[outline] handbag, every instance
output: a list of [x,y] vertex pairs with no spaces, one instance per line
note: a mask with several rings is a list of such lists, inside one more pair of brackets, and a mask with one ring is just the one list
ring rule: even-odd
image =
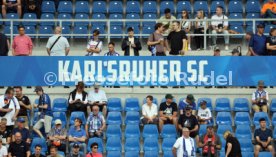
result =
[[62,37],[60,35],[55,41],[50,48],[50,52],[52,49],[60,38]]
[[[156,56],[156,50],[157,52],[156,47],[155,45],[150,45],[152,46],[148,46],[148,50],[152,53],[152,56]],[[152,36],[153,34],[153,41],[155,41],[155,37],[153,32]]]

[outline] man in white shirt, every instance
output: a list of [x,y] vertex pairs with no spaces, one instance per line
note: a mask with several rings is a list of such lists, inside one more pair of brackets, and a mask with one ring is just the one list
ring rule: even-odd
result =
[[252,98],[252,102],[253,106],[252,107],[254,111],[254,112],[258,112],[262,111],[263,112],[267,112],[268,110],[268,103],[269,99],[268,92],[264,90],[264,81],[260,80],[259,82],[258,80],[258,88],[254,93],[253,91]]
[[99,89],[101,87],[97,84],[94,84],[94,90],[89,92],[88,95],[88,103],[93,106],[94,105],[99,106],[100,112],[102,112],[105,117],[106,117],[107,108],[106,107],[107,103],[107,99],[106,95],[104,91]]
[[182,137],[179,137],[176,141],[174,145],[173,144],[172,152],[175,157],[195,157],[196,155],[195,144],[194,139],[192,139],[189,135],[189,129],[184,127],[182,130]]
[[148,124],[158,124],[158,114],[157,105],[152,102],[153,100],[153,96],[149,95],[146,98],[147,101],[144,105],[143,103],[142,110],[142,116],[141,121],[143,125]]
[[198,110],[198,115],[197,113],[199,123],[202,124],[210,124],[211,122],[212,116],[211,112],[209,108],[207,108],[207,102],[204,100],[203,99],[200,103],[200,108]]
[[2,145],[2,138],[0,138],[0,157],[7,157],[8,154],[7,149],[6,147]]
[[97,29],[93,31],[93,35],[92,39],[88,42],[87,47],[87,52],[88,52],[87,56],[100,56],[100,54],[102,50],[103,45],[102,41],[99,40],[99,33],[100,35],[99,29],[98,31]]
[[228,17],[223,14],[223,8],[221,6],[217,6],[216,10],[216,14],[212,16],[212,23],[211,21],[212,29],[212,34],[215,36],[212,36],[212,41],[214,46],[215,44],[216,46],[217,34],[224,34],[225,46],[225,50],[229,50],[229,38],[228,33],[229,35],[228,28],[228,21],[224,21],[228,19]]

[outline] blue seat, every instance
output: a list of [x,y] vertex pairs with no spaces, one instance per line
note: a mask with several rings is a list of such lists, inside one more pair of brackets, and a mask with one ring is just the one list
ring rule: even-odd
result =
[[126,17],[127,20],[135,20],[139,22],[130,21],[126,22],[126,28],[131,27],[139,27],[140,25],[140,23],[139,18],[140,20],[140,15],[135,13],[129,13],[131,14],[127,14]]
[[253,145],[251,141],[252,140],[249,140],[246,138],[242,139],[238,139],[240,143],[241,147],[242,145],[241,150],[243,152],[253,152],[254,150]]
[[213,109],[212,105],[212,101],[211,98],[199,98],[197,102],[197,110],[199,108],[200,104],[201,101],[205,100],[207,102],[206,106],[212,111]]
[[217,6],[220,6],[224,8],[225,10],[225,5],[224,1],[212,1],[210,9],[211,14],[214,14],[216,11]]
[[123,5],[121,1],[110,1],[109,4],[109,12],[110,14],[114,13],[118,13],[122,14],[123,12]]
[[[145,38],[148,38],[150,34],[151,34],[155,31],[153,27],[151,26],[143,26],[142,30],[142,34],[146,34],[141,37]],[[157,103],[157,105],[158,105],[158,104]]]
[[208,5],[207,1],[195,1],[194,4],[194,11],[197,12],[199,10],[203,10],[205,14],[208,14]]
[[93,13],[101,13],[106,14],[107,12],[107,6],[105,1],[94,1],[93,4],[93,11],[92,9]]
[[274,114],[273,112],[272,121],[272,125],[275,126],[276,126],[276,111]]
[[99,152],[103,152],[103,143],[102,139],[97,137],[92,137],[94,138],[89,138],[87,146],[87,152],[91,152],[91,144],[93,143],[97,143],[98,145],[98,150]]
[[157,151],[153,150],[154,151],[145,151],[144,156],[145,157],[158,157],[159,156]]
[[139,152],[135,151],[126,151],[125,153],[125,157],[140,157],[140,156]]
[[276,28],[276,25],[266,25],[265,28],[264,33],[265,35],[269,35],[270,31],[272,28]]
[[254,155],[254,153],[252,152],[242,152],[242,157],[253,157]]
[[[75,8],[75,13],[80,13],[89,14],[90,12],[89,3],[86,1],[77,1],[75,5],[76,5]],[[92,8],[95,9],[97,8]]]
[[54,1],[43,1],[42,4],[41,9],[42,13],[55,13],[56,11],[56,9]]
[[140,117],[139,112],[134,111],[130,111],[126,113],[125,124],[128,124],[126,125],[131,124],[139,124],[140,120]]
[[167,124],[163,126],[163,129],[160,135],[161,135],[162,138],[176,138],[177,136],[177,132],[175,126],[171,124]]
[[37,22],[31,21],[27,21],[30,20],[36,20],[37,19],[37,15],[34,13],[25,13],[23,16],[24,21],[21,23],[26,26],[26,25],[31,26],[36,26],[37,24]]
[[271,153],[269,152],[259,152],[259,156],[257,157],[273,157]]
[[266,125],[269,126],[270,125],[270,121],[267,113],[263,112],[256,112],[255,114],[254,112],[253,122],[255,126],[259,126],[259,119],[261,118],[265,118],[266,122]]
[[156,138],[157,140],[159,133],[158,135],[157,125],[151,124],[146,125],[144,127],[143,134],[143,138]]
[[122,147],[121,142],[121,138],[119,137],[111,137],[107,139],[106,148],[107,151],[121,151]]
[[126,11],[127,15],[129,13],[135,13],[140,14],[140,1],[127,1],[126,7]]
[[122,26],[120,26],[112,25],[110,29],[110,34],[112,34],[111,38],[122,38],[123,30],[122,31]]
[[249,0],[251,1],[247,1],[246,4],[245,8],[247,13],[259,13],[260,11],[260,6],[261,6],[259,1],[255,0]]
[[237,139],[245,138],[250,139],[252,138],[251,129],[249,125],[237,125],[236,131],[235,133],[235,137],[239,138]]
[[54,26],[55,24],[55,22],[53,22],[54,18],[54,15],[51,13],[44,13],[41,15],[41,19],[48,20],[50,21],[41,21],[40,24],[42,26]]
[[[96,13],[92,15],[92,19],[96,20],[97,19],[105,20],[106,18],[105,14],[100,13]],[[104,28],[106,26],[106,22],[93,22],[91,23],[94,27],[94,25],[100,26]]]
[[[68,103],[67,104],[68,100],[64,98],[57,98],[53,100],[53,106],[52,111],[57,112],[65,112],[67,111]],[[63,32],[63,34],[67,34],[65,33]]]
[[160,4],[160,13],[163,14],[165,9],[168,8],[171,10],[171,14],[174,15],[175,12],[174,7],[174,2],[172,1],[162,1]]
[[164,151],[168,151],[172,149],[174,144],[176,140],[175,138],[164,138],[163,140],[162,147],[163,152]]
[[124,147],[126,152],[128,151],[132,151],[139,152],[140,150],[140,139],[138,138],[127,138],[125,143],[125,147]]
[[114,20],[116,21],[111,21],[110,24],[112,26],[123,26],[123,22],[120,20],[124,18],[123,17],[122,14],[110,14],[109,17],[110,20]]
[[29,37],[34,38],[35,37],[37,33],[36,32],[35,26],[25,26],[25,35],[26,33]]
[[273,98],[271,101],[270,108],[270,112],[276,112],[276,98]]
[[237,112],[235,116],[235,125],[249,125],[250,127],[251,123],[251,119],[250,116],[248,112]]
[[[246,18],[247,19],[253,19],[260,18],[260,14],[258,13],[247,13]],[[252,26],[253,24],[253,22],[251,21],[246,21],[246,25],[248,26]],[[260,21],[256,21],[256,25],[259,24]]]
[[[6,18],[7,19],[14,20],[18,20],[19,18],[18,14],[16,13],[7,13]],[[6,21],[5,24],[5,25],[10,26],[11,24],[11,22],[10,21]],[[15,26],[19,25],[19,22],[18,21],[14,21],[13,24]]]
[[51,26],[40,26],[39,29],[39,35],[40,33],[39,38],[49,38],[53,33],[53,27]]
[[106,137],[108,138],[113,137],[121,137],[121,133],[122,135],[120,125],[108,125],[106,133]]
[[139,138],[140,136],[140,129],[138,124],[134,125],[128,124],[130,125],[126,125],[125,134],[125,138]]
[[56,119],[60,119],[62,122],[62,126],[63,128],[66,127],[67,123],[67,119],[66,114],[65,112],[53,112],[52,126],[53,126]]
[[[231,19],[235,19],[239,20],[243,18],[241,13],[231,13],[228,18]],[[230,21],[229,24],[231,26],[242,26],[243,25],[243,21]]]
[[235,1],[230,1],[228,5],[228,12],[231,13],[243,13],[243,3],[242,5],[241,1],[233,0]]
[[230,29],[235,31],[239,33],[240,35],[231,36],[231,38],[235,38],[242,39],[243,37],[242,33],[243,34],[244,33],[243,26],[239,25],[232,25],[231,24]]
[[73,13],[73,9],[72,2],[70,1],[60,1],[58,7],[58,13],[67,13],[72,14]]
[[122,107],[121,100],[120,98],[109,98],[108,101],[107,107],[108,111],[122,111]]
[[142,150],[147,151],[154,151],[159,150],[158,143],[158,138],[145,138],[144,143],[144,149]]
[[118,125],[122,124],[122,119],[121,112],[109,112],[107,118],[107,124],[111,125],[110,124]]
[[248,99],[244,98],[235,98],[234,101],[234,111],[237,112],[249,112],[250,108],[249,110],[249,103]]
[[84,113],[85,112],[81,112],[75,111],[71,113],[70,118],[70,125],[74,125],[74,122],[76,118],[78,118],[82,120],[82,125],[85,125],[86,123],[86,119]]
[[230,100],[227,98],[217,98],[216,100],[216,104],[215,111],[218,112],[229,112],[231,111],[230,104]]
[[125,103],[125,110],[126,112],[131,111],[135,111],[139,112],[140,110],[139,99],[137,98],[126,98]]
[[33,138],[31,145],[31,152],[35,152],[35,146],[39,144],[40,146],[41,144],[42,149],[41,147],[41,152],[42,152],[46,153],[47,151],[47,147],[46,140],[42,138]]
[[[88,29],[87,26],[75,26],[73,30],[73,34],[74,34],[73,38],[87,38],[88,33]],[[78,34],[80,35],[77,35]]]
[[230,125],[219,125],[217,131],[217,135],[221,137],[222,139],[223,137],[223,133],[224,135],[225,131],[228,131],[233,132],[232,126]]
[[102,37],[101,34],[106,34],[105,27],[104,27],[101,25],[93,25],[91,30],[99,30],[100,34],[100,37]]
[[192,7],[190,2],[188,1],[179,1],[178,0],[177,5],[176,9],[177,8],[176,10],[178,11],[176,11],[178,14],[182,12],[184,10],[188,11],[188,13],[191,13],[192,10],[191,9]]
[[[156,14],[150,13],[146,13],[148,14],[144,14],[143,17],[144,20],[156,20],[157,18]],[[157,23],[154,21],[144,21],[142,25],[144,26],[148,26],[155,27],[153,26]]]
[[[67,20],[72,19],[72,15],[67,13],[62,13],[58,14],[58,15],[57,19],[62,20]],[[72,22],[68,21],[63,21],[62,24],[62,26],[71,26],[72,24]]]
[[167,151],[164,151],[164,153],[163,151],[164,157],[174,157],[171,150]]
[[232,125],[232,118],[230,112],[218,112],[216,120],[217,125]]
[[199,133],[200,136],[206,134],[207,130],[206,127],[207,129],[207,125],[206,124],[202,124],[201,126],[200,124]]
[[[157,98],[153,97],[153,99],[152,103],[156,104],[157,106],[158,104],[158,102]],[[143,100],[143,104],[144,104],[148,103],[145,101],[147,101],[145,97]]]
[[122,156],[122,155],[121,151],[108,151],[107,153],[107,157],[115,157]]
[[157,10],[156,7],[157,9],[157,5],[155,1],[144,1],[143,6],[143,11],[144,15],[146,13],[152,13],[156,14]]
[[274,127],[273,133],[273,137],[275,140],[276,136],[276,127]]
[[[75,15],[75,19],[82,20],[88,20],[89,18],[88,14],[84,13],[78,13]],[[77,26],[83,26],[88,27],[89,23],[88,21],[81,21],[79,22],[78,21],[74,22],[74,25]]]

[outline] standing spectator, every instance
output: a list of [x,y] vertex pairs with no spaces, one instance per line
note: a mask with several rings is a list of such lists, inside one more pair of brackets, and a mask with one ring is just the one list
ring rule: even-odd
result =
[[103,115],[101,114],[99,114],[99,106],[92,106],[92,111],[88,117],[87,120],[86,127],[85,125],[86,132],[86,136],[90,138],[95,137],[102,137],[105,127],[106,127],[106,123]]
[[216,45],[217,35],[218,34],[224,34],[225,46],[225,50],[229,50],[229,38],[228,33],[229,35],[228,28],[228,21],[224,21],[228,19],[228,17],[227,16],[223,14],[223,7],[219,6],[217,6],[216,10],[216,14],[212,16],[212,23],[211,21],[212,29],[212,34],[215,36],[212,36],[213,45]]
[[61,35],[62,29],[60,26],[57,26],[55,29],[55,34],[51,37],[49,38],[46,46],[47,52],[49,56],[68,56],[68,54],[70,50],[70,46],[67,39]]
[[19,18],[21,18],[22,13],[22,9],[21,0],[2,0],[3,4],[2,2],[2,14],[3,18],[6,18],[6,14],[12,12],[17,12]]
[[25,27],[23,26],[18,26],[18,29],[19,35],[14,38],[12,46],[12,52],[13,56],[31,56],[32,54],[33,44],[31,38],[29,36],[25,35]]
[[178,122],[178,127],[180,131],[181,129],[185,127],[189,129],[190,133],[190,137],[195,138],[198,134],[199,127],[198,122],[198,121],[194,115],[192,115],[192,110],[191,106],[186,106],[185,109],[185,114],[181,115],[180,116]]
[[16,95],[15,97],[16,97],[19,103],[20,107],[19,113],[18,114],[18,118],[24,118],[25,122],[24,121],[25,127],[27,127],[28,129],[29,125],[28,120],[29,122],[28,114],[27,112],[32,110],[32,108],[29,98],[22,93],[22,88],[21,86],[17,86],[15,87],[14,87]]
[[197,34],[202,34],[201,36],[196,36],[194,37],[196,46],[197,51],[198,50],[200,50],[204,48],[204,39],[203,35],[206,32],[205,27],[208,28],[208,22],[203,21],[201,20],[205,20],[208,18],[204,16],[206,15],[205,14],[203,10],[198,10],[197,13],[195,24],[195,28],[194,33]]
[[15,134],[18,132],[20,132],[22,137],[22,140],[26,142],[27,144],[31,144],[31,141],[29,129],[28,129],[24,127],[25,119],[21,117],[17,119],[17,128],[14,128],[12,132],[12,142],[16,141],[15,140]]
[[84,91],[85,86],[83,82],[78,82],[78,83],[75,90],[72,91],[69,96],[69,104],[68,109],[70,112],[71,113],[75,111],[81,111],[85,113],[85,115],[87,115],[87,111],[89,107],[87,106],[88,100],[88,93]]
[[164,27],[162,23],[157,23],[155,26],[155,32],[150,35],[148,39],[147,44],[147,45],[156,51],[152,52],[152,56],[166,56],[166,51],[164,39],[163,35],[162,35],[164,31]]
[[3,157],[8,157],[8,153],[7,148],[3,145],[2,144],[2,138],[0,138],[0,156]]
[[57,147],[53,146],[51,146],[50,151],[50,155],[46,156],[49,157],[62,157],[62,156],[58,154]]
[[93,105],[99,106],[100,113],[101,111],[106,118],[107,107],[106,109],[107,102],[107,98],[106,95],[104,91],[99,89],[101,87],[97,84],[94,84],[94,90],[89,92],[88,96],[88,100],[90,105],[95,106]]
[[109,42],[108,47],[109,51],[103,55],[106,56],[120,56],[119,53],[118,54],[115,50],[115,43],[113,42]]
[[[181,24],[181,30],[184,30],[186,34],[189,34],[191,30],[191,22],[187,21],[188,19],[189,21],[189,14],[187,10],[183,10],[182,13],[181,20],[180,18],[181,22],[180,20]],[[187,42],[188,44],[184,46],[188,46],[184,48],[190,51],[191,49],[190,42],[191,44],[191,38],[190,36],[186,37],[188,38],[188,42]]]
[[272,28],[270,31],[270,37],[268,37],[266,43],[266,47],[268,51],[268,55],[275,56],[276,56],[276,28]]
[[179,103],[179,107],[180,115],[183,115],[185,110],[185,107],[188,106],[192,107],[192,114],[195,115],[196,111],[196,107],[195,100],[194,96],[192,94],[188,94],[186,98],[187,99],[185,99]]
[[233,135],[229,132],[231,131],[226,131],[223,136],[226,141],[225,148],[225,157],[242,157],[241,151],[241,147],[239,142],[237,138],[233,137]]
[[270,151],[273,157],[275,154],[273,153],[275,153],[274,149],[271,143],[273,141],[272,136],[272,131],[268,128],[266,128],[266,120],[264,118],[260,118],[259,120],[260,128],[256,129],[254,133],[254,135],[256,142],[254,153],[255,153],[255,157],[258,157],[260,151]]
[[65,157],[83,157],[82,153],[80,152],[80,148],[79,144],[76,143],[74,144],[73,145],[72,151],[69,153],[70,154]]
[[51,145],[56,147],[59,151],[66,152],[66,145],[67,139],[66,141],[67,136],[67,132],[66,128],[62,128],[62,121],[60,119],[56,119],[55,121],[55,125],[51,130],[49,133],[48,137],[49,141],[49,146],[51,146]]
[[220,56],[220,48],[219,47],[215,47],[214,50],[214,56]]
[[103,42],[99,40],[99,33],[100,35],[99,29],[98,31],[97,29],[93,31],[93,36],[90,40],[87,45],[87,50],[85,50],[89,53],[85,56],[100,56],[101,50],[102,52]]
[[15,135],[15,142],[12,142],[8,150],[9,157],[29,157],[30,155],[30,149],[27,143],[24,141],[22,139],[21,133],[17,132]]
[[24,2],[24,12],[27,13],[35,13],[37,15],[38,19],[40,19],[41,11],[41,5],[42,1],[40,0],[24,0],[25,4]]
[[139,51],[142,49],[141,44],[139,40],[139,39],[134,37],[134,29],[131,27],[130,26],[127,30],[128,34],[128,37],[125,38],[122,43],[122,46],[121,46],[125,56],[139,56]]
[[6,35],[2,33],[0,33],[0,56],[8,56],[8,53],[10,48],[10,44],[8,39]]
[[84,153],[85,155],[86,153],[86,143],[85,145],[86,138],[86,134],[85,130],[81,127],[82,123],[82,120],[78,118],[76,118],[74,122],[74,126],[71,126],[71,127],[68,133],[70,145],[70,149],[71,151],[75,144],[77,144],[81,147],[81,149]]
[[159,113],[159,131],[161,132],[164,124],[174,124],[177,131],[178,126],[177,125],[177,105],[174,101],[173,103],[173,98],[172,94],[166,94],[165,98],[166,100],[166,101],[160,104]]
[[[268,18],[275,19],[276,17],[276,2],[275,4],[274,0],[268,0],[263,6],[261,10],[261,14],[264,18]],[[275,21],[272,21],[268,23],[276,24]]]
[[182,131],[182,136],[178,138],[173,146],[172,151],[173,155],[176,157],[195,157],[196,155],[196,148],[194,139],[189,136],[190,133],[188,128],[183,128]]
[[42,146],[38,144],[39,145],[35,145],[35,150],[34,154],[33,154],[29,157],[45,157],[45,156],[41,154]]
[[212,120],[212,114],[210,110],[207,106],[207,102],[204,100],[203,99],[200,103],[200,106],[198,110],[198,115],[197,113],[199,124],[211,124]]
[[6,123],[7,125],[7,120],[6,118],[2,118],[1,120],[0,131],[0,137],[2,140],[2,144],[6,146],[8,148],[11,142],[11,131],[9,130],[7,130]]
[[146,102],[147,103],[143,104],[142,109],[142,117],[141,121],[143,125],[148,124],[158,124],[158,112],[157,105],[153,103],[153,96],[149,95],[146,98]]
[[263,112],[267,112],[268,110],[268,101],[269,99],[268,92],[264,90],[264,81],[260,80],[259,82],[258,80],[258,88],[254,93],[253,91],[252,98],[252,102],[253,106],[252,107],[255,113],[256,112],[260,112],[260,110]]
[[237,48],[233,49],[231,53],[233,57],[234,56],[241,56],[241,52],[237,49],[235,49]]
[[[167,38],[167,42],[170,43],[170,50],[169,54],[174,56],[177,55],[185,55],[185,46],[187,43],[187,39],[186,32],[180,28],[180,22],[178,21],[173,21],[172,28],[173,31],[169,33],[168,37]],[[168,45],[167,43],[166,45]]]
[[252,31],[248,31],[250,32],[246,32],[245,39],[248,47],[248,51],[246,55],[247,56],[251,56],[251,51],[250,50],[249,43],[251,39],[254,34]]
[[171,15],[171,10],[168,8],[167,7],[164,11],[164,15],[160,17],[159,22],[161,22],[163,24],[164,28],[164,30],[165,34],[169,34],[172,29],[172,21],[176,20],[175,16]]
[[266,36],[264,34],[264,26],[261,24],[260,23],[257,27],[257,33],[252,36],[250,41],[249,46],[250,55],[253,56],[263,56],[267,55],[266,50]]
[[90,147],[91,147],[91,152],[86,155],[86,157],[102,157],[102,154],[100,153],[98,153],[98,149],[99,147],[97,143],[92,143]]
[[36,86],[35,91],[39,98],[38,104],[34,104],[34,108],[38,108],[39,114],[38,120],[36,124],[34,124],[33,129],[41,138],[44,138],[41,132],[40,133],[40,129],[44,126],[45,130],[46,135],[47,134],[50,132],[52,119],[51,102],[50,98],[48,94],[44,93],[43,88],[40,86]]

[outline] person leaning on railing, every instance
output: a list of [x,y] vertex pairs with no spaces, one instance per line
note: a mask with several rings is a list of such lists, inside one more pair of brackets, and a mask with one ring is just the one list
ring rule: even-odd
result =
[[[267,3],[264,4],[261,10],[261,16],[265,18],[274,18],[275,20],[276,16],[276,2],[273,1],[275,0],[268,0]],[[272,21],[268,23],[275,24],[276,24],[276,21]]]

